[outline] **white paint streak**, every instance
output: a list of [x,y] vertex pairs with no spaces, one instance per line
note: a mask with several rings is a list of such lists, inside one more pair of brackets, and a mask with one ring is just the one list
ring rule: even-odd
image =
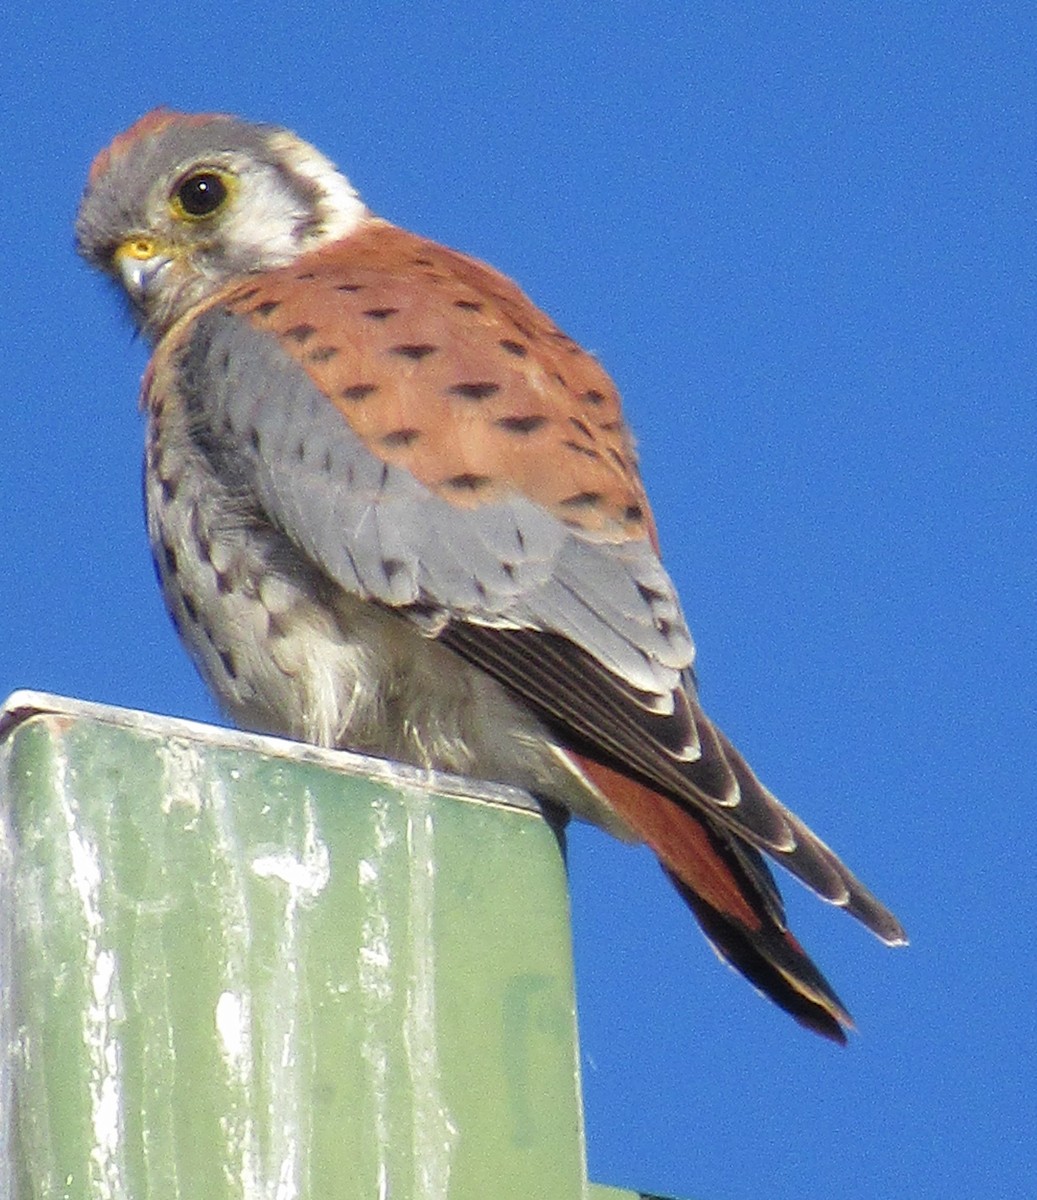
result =
[[377,881],[377,868],[367,860],[361,859],[358,864],[358,881],[361,888],[369,886]]
[[[13,990],[13,932],[15,907],[14,896],[14,856],[8,820],[8,803],[6,799],[0,806],[0,1198],[14,1195],[13,1148],[13,1072],[15,1054]],[[8,757],[6,746],[0,743],[0,796],[9,796],[7,782]],[[45,1186],[44,1180],[38,1178],[36,1183]]]
[[319,852],[312,857],[306,856],[301,860],[288,853],[256,856],[252,862],[252,871],[258,878],[277,879],[287,886],[293,903],[297,904],[300,900],[309,901],[317,897],[327,884],[331,872],[326,847],[322,843],[323,858]]
[[436,873],[434,825],[429,794],[415,791],[408,795],[407,835],[409,874],[409,917],[411,960],[410,980],[403,1033],[410,1074],[413,1100],[411,1138],[415,1180],[414,1195],[422,1200],[448,1200],[452,1152],[459,1133],[443,1098],[438,1053],[435,982],[434,899]]
[[265,1195],[259,1134],[254,1114],[257,1104],[253,1052],[253,1018],[248,967],[251,944],[251,923],[240,839],[233,822],[233,806],[228,799],[221,778],[205,770],[202,757],[188,744],[179,746],[170,741],[164,749],[166,812],[176,804],[206,815],[212,822],[215,855],[213,882],[217,890],[220,927],[218,942],[224,955],[220,967],[223,989],[212,1013],[225,1071],[228,1101],[219,1121],[226,1145],[224,1176],[231,1189],[245,1200],[263,1200]]
[[265,1094],[268,1098],[270,1123],[264,1188],[262,1194],[265,1200],[294,1200],[302,1193],[304,1168],[303,1153],[308,1132],[302,1127],[306,1114],[304,1068],[299,1056],[301,991],[300,909],[312,903],[330,882],[330,854],[319,834],[311,798],[306,796],[302,811],[304,823],[302,850],[298,857],[286,852],[256,855],[250,865],[254,876],[279,882],[285,887],[280,938],[276,951],[276,971],[269,988],[264,1025]]
[[99,850],[84,828],[79,806],[74,798],[74,777],[63,749],[56,748],[54,782],[66,828],[70,865],[69,884],[78,899],[84,931],[82,971],[86,994],[81,1020],[83,1041],[89,1063],[90,1116],[94,1142],[91,1152],[91,1196],[99,1200],[126,1200],[122,1114],[121,1066],[122,1052],[116,1029],[123,1012],[115,952],[102,944],[106,931],[102,897],[102,870]]
[[203,808],[203,792],[202,787],[203,757],[199,748],[186,739],[170,737],[156,746],[156,753],[162,768],[162,812],[167,815],[176,807],[185,807],[199,814]]
[[224,1059],[233,1076],[244,1082],[250,1075],[250,1047],[248,1038],[251,1022],[250,1000],[247,994],[240,994],[225,990],[218,999],[215,1014],[215,1021]]
[[373,803],[375,853],[372,860],[361,860],[358,867],[358,886],[364,901],[365,916],[361,928],[362,943],[358,955],[358,981],[366,1018],[366,1031],[360,1053],[368,1069],[368,1082],[372,1099],[374,1130],[378,1159],[376,1183],[378,1200],[388,1200],[390,1195],[389,1162],[391,1143],[389,1112],[389,1064],[388,1045],[393,1035],[391,1004],[394,992],[392,975],[393,959],[390,938],[390,925],[384,883],[385,872],[381,868],[395,839],[390,823],[388,802],[376,799]]

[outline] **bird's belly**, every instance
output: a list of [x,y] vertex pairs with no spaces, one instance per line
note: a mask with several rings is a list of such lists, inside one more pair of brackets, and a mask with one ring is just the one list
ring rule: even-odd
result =
[[343,747],[437,769],[526,788],[608,827],[613,823],[539,718],[495,680],[428,636],[403,615],[345,591],[254,509],[250,510],[214,474],[203,456],[152,451],[145,489],[152,552],[168,610],[197,667],[225,711],[240,726],[329,747]]

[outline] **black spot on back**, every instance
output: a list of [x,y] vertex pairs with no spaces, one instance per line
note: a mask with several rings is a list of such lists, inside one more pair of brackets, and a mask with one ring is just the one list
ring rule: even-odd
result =
[[476,492],[486,487],[492,481],[489,475],[470,472],[465,472],[446,478],[443,482],[445,486],[460,492]]
[[437,347],[427,343],[406,343],[393,346],[390,352],[398,356],[415,361],[419,361],[436,352]]
[[406,427],[391,432],[385,435],[380,439],[383,445],[388,448],[405,447],[410,445],[421,436],[421,431],[412,427]]
[[541,414],[529,414],[498,418],[495,422],[496,426],[508,432],[523,435],[529,434],[541,428],[548,423],[548,417]]
[[497,393],[500,389],[500,385],[491,381],[475,381],[471,382],[464,382],[452,385],[447,392],[465,399],[477,401],[485,399]]
[[308,323],[303,322],[286,329],[282,336],[295,342],[301,345],[306,343],[316,332],[316,327]]
[[341,398],[353,402],[358,402],[364,400],[370,395],[378,390],[378,385],[373,383],[360,383],[348,386],[340,391]]

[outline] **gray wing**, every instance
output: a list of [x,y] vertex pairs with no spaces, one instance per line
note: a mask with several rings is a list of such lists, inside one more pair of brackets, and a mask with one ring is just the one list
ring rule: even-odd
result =
[[[770,853],[816,892],[856,915],[887,941],[904,937],[898,923],[821,842],[768,792],[698,705],[691,670],[695,652],[672,585],[648,539],[608,541],[571,527],[518,492],[472,508],[439,497],[409,472],[374,453],[276,338],[218,305],[199,315],[178,354],[179,386],[200,448],[325,574],[346,591],[392,609],[491,674],[530,704],[574,746],[649,783]],[[752,860],[763,889],[770,887],[763,863]]]
[[224,476],[237,477],[255,496],[264,513],[346,590],[397,609],[435,629],[454,619],[492,628],[549,632],[568,639],[657,711],[672,711],[672,695],[693,660],[693,647],[672,585],[648,540],[617,543],[591,540],[518,493],[472,509],[439,498],[406,470],[376,456],[353,431],[346,420],[274,338],[218,306],[201,315],[180,354],[178,379],[207,453],[219,456]]

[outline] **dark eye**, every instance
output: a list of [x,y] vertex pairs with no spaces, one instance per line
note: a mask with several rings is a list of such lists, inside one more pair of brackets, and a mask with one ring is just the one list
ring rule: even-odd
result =
[[187,177],[176,189],[174,203],[187,217],[204,217],[214,214],[226,201],[228,194],[227,185],[219,175],[211,171],[201,171]]

